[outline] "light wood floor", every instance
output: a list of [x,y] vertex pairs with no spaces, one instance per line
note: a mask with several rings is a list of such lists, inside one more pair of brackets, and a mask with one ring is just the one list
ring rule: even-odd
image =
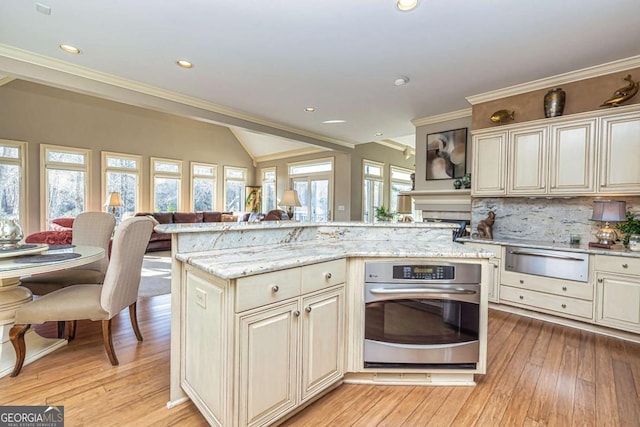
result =
[[[534,426],[640,426],[640,345],[497,311],[490,311],[488,375],[478,376],[476,387],[416,387],[343,385],[283,424],[289,426]],[[66,426],[205,426],[206,422],[190,402],[169,410],[165,406],[168,399],[169,365],[169,296],[141,299],[139,306],[140,327],[146,341],[137,343],[125,311],[118,317],[114,330],[114,344],[120,360],[120,367],[111,367],[103,350],[98,322],[79,322],[76,340],[65,348],[25,367],[18,378],[0,378],[0,405],[64,405]],[[54,334],[55,324],[38,329],[44,334]]]

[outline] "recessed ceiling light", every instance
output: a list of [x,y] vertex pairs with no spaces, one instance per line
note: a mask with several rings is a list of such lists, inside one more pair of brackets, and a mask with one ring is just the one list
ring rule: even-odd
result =
[[193,68],[193,64],[191,62],[184,60],[180,60],[176,61],[177,65],[183,68],[184,68],[188,69]]
[[64,51],[73,54],[79,54],[81,50],[74,46],[66,44],[60,44],[59,47]]
[[397,9],[401,11],[408,11],[412,10],[417,7],[418,3],[418,0],[397,0],[396,5]]
[[326,120],[321,123],[327,124],[344,123],[347,121],[339,119],[335,119],[333,120]]
[[307,107],[303,110],[306,112],[314,112],[317,110],[313,107]]
[[396,78],[393,83],[397,86],[401,86],[406,84],[409,82],[409,78],[405,76],[401,76],[403,77]]
[[383,132],[378,132],[374,135],[377,136],[382,136],[383,134]]
[[47,15],[51,15],[51,7],[47,5],[40,3],[35,3],[35,7],[36,11],[42,14]]

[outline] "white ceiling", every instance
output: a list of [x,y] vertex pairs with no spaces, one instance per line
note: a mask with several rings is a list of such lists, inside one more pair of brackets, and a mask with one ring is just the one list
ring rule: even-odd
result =
[[[640,2],[636,0],[538,0],[534,1],[480,0],[423,0],[413,12],[397,12],[394,0],[247,0],[243,1],[201,0],[160,1],[138,0],[42,0],[52,10],[50,15],[39,14],[33,1],[5,0],[0,2],[0,72],[22,78],[47,83],[47,72],[57,68],[74,75],[74,69],[104,72],[93,80],[109,75],[197,100],[228,115],[290,131],[277,141],[266,138],[270,132],[236,129],[237,134],[256,158],[300,146],[299,142],[329,141],[350,145],[386,139],[413,145],[413,120],[469,108],[465,97],[633,56],[640,55]],[[60,43],[72,44],[82,49],[81,55],[71,55],[57,48]],[[179,68],[174,61],[185,58],[196,65],[191,70]],[[411,79],[406,86],[395,86],[393,81],[402,75]],[[322,124],[323,120],[346,119],[346,123]],[[303,111],[308,105],[318,109],[313,114]],[[63,61],[75,67],[58,67]],[[76,83],[76,90],[83,91],[83,84]],[[118,100],[117,90],[109,97]]]

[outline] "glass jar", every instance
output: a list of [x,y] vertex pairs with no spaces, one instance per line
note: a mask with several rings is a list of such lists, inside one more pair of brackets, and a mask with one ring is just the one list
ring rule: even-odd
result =
[[629,250],[637,252],[640,252],[640,234],[633,234],[629,236]]

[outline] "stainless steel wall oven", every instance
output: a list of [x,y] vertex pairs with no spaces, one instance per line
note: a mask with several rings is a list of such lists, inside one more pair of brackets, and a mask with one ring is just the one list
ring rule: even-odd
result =
[[479,361],[479,342],[481,266],[477,264],[453,263],[423,263],[367,262],[365,266],[365,327],[364,360],[365,367],[441,368],[474,369]]

